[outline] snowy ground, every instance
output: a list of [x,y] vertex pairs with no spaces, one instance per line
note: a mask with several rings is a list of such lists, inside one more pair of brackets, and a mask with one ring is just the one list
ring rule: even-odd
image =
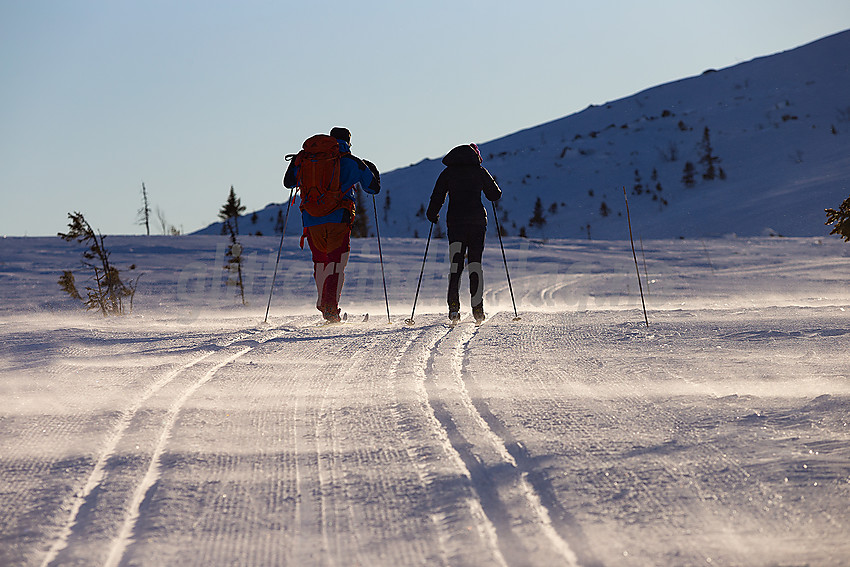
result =
[[413,327],[407,326],[425,241],[390,239],[384,243],[393,322],[388,326],[374,241],[356,241],[343,302],[355,322],[367,311],[370,321],[318,328],[308,258],[293,239],[286,241],[268,326],[262,324],[277,238],[248,238],[249,306],[243,307],[219,276],[222,237],[116,238],[106,239],[119,268],[134,263],[142,274],[132,315],[105,320],[62,296],[55,282],[63,269],[77,268],[79,249],[58,239],[0,239],[0,565],[847,565],[850,549],[850,246],[835,238],[646,241],[638,257],[646,277],[650,328],[644,325],[629,242],[507,240],[506,245],[521,320],[515,322],[497,241],[491,237],[484,258],[489,320],[477,329],[467,318],[453,330],[444,325],[446,242],[433,241]]

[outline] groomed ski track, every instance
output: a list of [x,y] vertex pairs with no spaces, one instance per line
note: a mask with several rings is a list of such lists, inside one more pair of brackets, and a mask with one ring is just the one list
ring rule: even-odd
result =
[[[3,424],[10,437],[3,456],[5,505],[0,520],[17,544],[3,547],[5,565],[503,565],[626,565],[635,558],[665,564],[772,565],[782,558],[819,558],[832,565],[846,523],[846,402],[849,389],[840,376],[812,382],[805,375],[829,376],[827,354],[847,349],[850,332],[830,310],[775,308],[751,322],[746,311],[656,313],[652,329],[645,329],[638,312],[528,313],[515,323],[512,312],[496,312],[479,328],[468,317],[452,328],[441,314],[420,314],[414,327],[382,321],[315,327],[316,316],[279,316],[269,325],[237,330],[207,326],[204,333],[146,329],[98,333],[76,328],[11,338],[22,345],[37,344],[56,332],[64,335],[50,371],[51,386],[66,391],[68,407],[88,407],[87,412],[47,407]],[[734,378],[740,364],[757,364],[770,379]],[[775,343],[790,339],[801,356],[774,358]],[[36,510],[43,522],[28,521],[26,511]],[[79,377],[88,380],[86,389],[73,389]],[[833,547],[813,548],[825,537]],[[38,444],[49,429],[48,445]]]
[[[415,565],[576,565],[576,556],[551,519],[543,497],[536,490],[521,462],[510,453],[517,445],[500,424],[492,429],[493,417],[482,400],[470,397],[474,388],[464,367],[469,343],[480,329],[468,320],[453,328],[431,315],[412,328],[395,325],[334,325],[316,328],[302,320],[289,325],[225,334],[204,345],[186,345],[187,356],[141,391],[117,417],[83,487],[71,500],[70,511],[40,565],[226,564],[365,565],[384,563]],[[252,409],[240,415],[216,409],[235,396],[250,398]],[[204,423],[226,427],[213,435],[204,436]]]

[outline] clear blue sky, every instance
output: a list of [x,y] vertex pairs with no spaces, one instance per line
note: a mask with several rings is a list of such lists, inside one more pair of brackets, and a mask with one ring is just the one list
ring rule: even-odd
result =
[[373,160],[384,172],[441,155],[459,143],[484,142],[673,80],[789,49],[850,27],[850,4],[847,0],[581,1],[370,0],[343,2],[104,0],[0,0],[0,183],[3,195],[0,235],[53,235],[66,227],[68,212],[78,210],[106,234],[137,234],[144,230],[135,223],[142,181],[169,222],[191,232],[213,222],[232,184],[248,211],[286,199],[279,182],[285,168],[284,154],[296,152],[305,137],[338,125],[352,129],[354,154]]

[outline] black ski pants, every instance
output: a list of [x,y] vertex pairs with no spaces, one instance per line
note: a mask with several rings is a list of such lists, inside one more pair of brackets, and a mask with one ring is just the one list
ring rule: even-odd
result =
[[472,225],[450,225],[448,229],[448,233],[450,257],[450,270],[447,300],[449,311],[460,311],[459,290],[460,282],[464,267],[464,259],[467,259],[469,274],[469,286],[473,313],[483,313],[483,274],[481,264],[484,246],[486,226]]

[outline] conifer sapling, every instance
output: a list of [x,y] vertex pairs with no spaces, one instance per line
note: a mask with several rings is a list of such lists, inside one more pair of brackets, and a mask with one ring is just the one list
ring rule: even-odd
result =
[[840,206],[838,210],[829,208],[825,210],[827,217],[826,225],[834,225],[830,234],[835,234],[843,238],[845,242],[850,242],[850,196]]
[[[58,233],[59,237],[69,242],[76,241],[89,247],[83,254],[82,265],[92,271],[91,283],[85,289],[87,297],[83,297],[77,289],[72,271],[65,271],[58,281],[61,288],[73,298],[82,300],[88,309],[98,309],[105,315],[125,315],[124,298],[129,299],[129,310],[132,311],[132,302],[140,275],[132,284],[126,284],[121,280],[119,270],[112,265],[109,260],[110,253],[104,245],[105,236],[94,231],[81,212],[67,214],[70,220],[68,233]],[[134,265],[129,269],[135,269]]]

